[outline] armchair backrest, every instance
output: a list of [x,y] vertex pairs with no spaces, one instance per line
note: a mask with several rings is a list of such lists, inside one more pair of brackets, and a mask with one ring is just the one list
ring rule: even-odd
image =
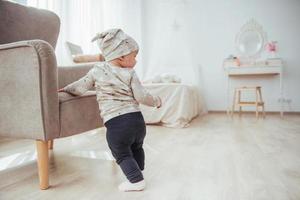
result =
[[0,0],[0,44],[3,44],[15,42],[23,40],[31,40],[38,39],[43,40],[47,42],[55,49],[59,32],[60,26],[60,20],[58,16],[54,13],[50,11],[25,6],[15,3],[7,1]]

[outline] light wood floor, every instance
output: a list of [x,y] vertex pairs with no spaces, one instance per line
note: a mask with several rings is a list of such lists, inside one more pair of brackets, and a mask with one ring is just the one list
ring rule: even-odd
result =
[[35,146],[34,141],[26,140],[20,140],[0,139],[0,200],[37,199],[48,199],[54,200],[67,199],[142,200],[265,200],[300,200],[300,115],[289,115],[280,120],[279,115],[269,114],[266,119],[256,120],[254,114],[245,114],[240,120],[237,116],[232,120],[224,114],[208,114],[194,120],[188,128],[176,129],[154,126],[147,126],[147,135],[144,146],[146,154],[146,167],[144,174],[148,186],[144,192],[124,193],[118,191],[117,186],[124,178],[121,171],[112,159],[105,140],[105,129],[100,129],[72,137],[56,140],[53,151],[50,156],[50,180],[51,188],[44,191],[39,190]]

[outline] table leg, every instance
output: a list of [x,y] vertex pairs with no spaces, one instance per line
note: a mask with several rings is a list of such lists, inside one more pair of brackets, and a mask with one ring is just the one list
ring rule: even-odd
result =
[[226,85],[227,99],[227,114],[228,116],[232,113],[229,112],[231,111],[230,106],[230,83],[229,76],[227,73],[227,81]]
[[284,109],[283,102],[283,85],[282,74],[282,70],[280,73],[280,78],[279,76],[280,80],[280,96],[281,102],[280,100],[281,105],[279,106],[281,107],[280,110],[280,116],[283,117],[283,107]]

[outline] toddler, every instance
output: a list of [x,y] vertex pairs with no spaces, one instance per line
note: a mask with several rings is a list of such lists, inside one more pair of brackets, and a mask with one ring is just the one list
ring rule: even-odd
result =
[[139,49],[138,45],[135,40],[126,34],[120,29],[110,29],[94,37],[92,41],[96,41],[105,59],[105,62],[98,63],[82,78],[57,91],[63,91],[71,93],[75,95],[81,95],[94,86],[95,86],[101,116],[107,129],[106,136],[107,142],[112,154],[128,180],[119,185],[120,191],[142,191],[145,187],[145,183],[142,172],[144,169],[144,163],[145,157],[143,147],[143,143],[146,132],[146,128],[143,116],[139,107],[139,103],[158,108],[162,105],[159,96],[153,96],[146,91],[141,84],[134,69],[136,62],[135,58]]

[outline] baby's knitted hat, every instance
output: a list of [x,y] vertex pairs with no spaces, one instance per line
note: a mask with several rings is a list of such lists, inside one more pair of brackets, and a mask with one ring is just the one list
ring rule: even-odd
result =
[[139,49],[137,42],[131,37],[126,34],[120,29],[110,29],[104,32],[100,33],[98,33],[92,40],[92,42],[97,41],[97,43],[105,59],[105,61],[110,61],[117,58],[130,54],[130,53]]

